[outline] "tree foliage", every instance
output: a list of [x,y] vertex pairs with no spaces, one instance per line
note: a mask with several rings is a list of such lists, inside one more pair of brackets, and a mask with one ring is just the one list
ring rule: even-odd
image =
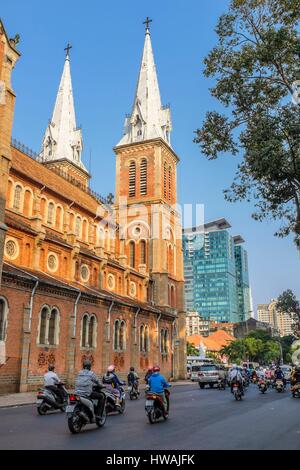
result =
[[231,0],[228,12],[220,17],[216,29],[218,42],[205,59],[205,75],[216,80],[215,86],[209,91],[227,110],[226,115],[215,111],[209,111],[201,128],[196,131],[195,142],[200,144],[201,150],[208,159],[215,159],[225,152],[243,155],[231,188],[225,190],[225,198],[231,202],[254,199],[255,209],[253,217],[260,221],[268,217],[278,219],[282,222],[275,235],[284,236],[294,230],[298,244],[300,231],[300,100],[297,93],[297,80],[300,80],[300,42],[298,33],[300,18],[300,0]]
[[267,334],[263,332],[252,332],[245,338],[236,340],[223,348],[221,353],[228,357],[230,362],[239,364],[244,361],[254,361],[263,364],[267,364],[273,361],[277,362],[280,359],[281,353],[279,342],[273,339]]
[[293,328],[296,336],[300,336],[300,304],[295,295],[290,289],[285,291],[278,297],[276,307],[277,311],[290,315],[293,321]]
[[199,356],[199,350],[195,347],[194,343],[191,343],[187,342],[187,355],[190,356]]

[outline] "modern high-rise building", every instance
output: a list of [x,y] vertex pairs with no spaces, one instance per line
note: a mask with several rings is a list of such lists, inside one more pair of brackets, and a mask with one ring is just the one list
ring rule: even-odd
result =
[[217,321],[239,322],[248,319],[251,315],[251,305],[249,285],[248,263],[246,250],[241,246],[244,241],[240,236],[232,237],[228,230],[231,226],[226,219],[222,218],[208,223],[201,227],[188,228],[183,230],[183,243],[184,255],[186,307],[187,311],[197,311],[202,317]]

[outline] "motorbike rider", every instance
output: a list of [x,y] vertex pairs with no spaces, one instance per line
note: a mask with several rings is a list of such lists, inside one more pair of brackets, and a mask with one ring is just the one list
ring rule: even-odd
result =
[[148,381],[150,377],[151,376],[153,371],[153,367],[151,365],[150,367],[149,365],[148,370],[146,374],[144,379],[146,384],[148,384]]
[[120,386],[122,386],[125,384],[121,381],[120,381],[115,371],[116,367],[113,365],[109,365],[111,366],[108,366],[106,374],[103,377],[103,382],[111,386],[113,392],[115,396],[116,402],[116,407],[120,409],[120,401],[121,393]]
[[63,390],[58,385],[62,383],[61,382],[58,376],[54,371],[55,370],[55,366],[51,364],[51,365],[48,366],[48,370],[49,371],[44,374],[44,387],[49,390],[52,391],[62,404],[64,401],[64,395]]
[[265,373],[263,367],[259,367],[256,372],[257,374],[258,379],[263,380],[265,380]]
[[130,370],[127,376],[128,384],[130,386],[134,387],[137,393],[139,394],[139,386],[138,382],[139,378],[137,372],[136,374],[135,369],[134,367],[130,367]]
[[242,393],[243,394],[244,394],[243,383],[243,377],[239,368],[236,364],[234,364],[229,374],[229,380],[231,388],[231,394],[233,391],[233,385],[236,384],[237,384]]
[[284,374],[280,366],[278,365],[275,370],[274,375],[274,382],[276,383],[277,380],[282,380],[285,388],[286,384],[286,380],[284,376]]
[[103,388],[103,386],[95,373],[91,370],[92,364],[90,360],[85,360],[83,363],[83,369],[79,371],[76,379],[75,388],[76,392],[75,393],[81,396],[86,397],[92,399],[98,399],[98,403],[95,412],[96,416],[99,417],[101,413],[101,402],[103,398],[101,394],[93,389],[94,387]]
[[165,389],[166,389],[172,386],[168,383],[162,374],[160,374],[160,367],[157,365],[153,367],[151,376],[148,379],[149,391],[154,393],[162,398],[165,412],[166,416],[167,414],[168,404],[167,399],[165,393]]

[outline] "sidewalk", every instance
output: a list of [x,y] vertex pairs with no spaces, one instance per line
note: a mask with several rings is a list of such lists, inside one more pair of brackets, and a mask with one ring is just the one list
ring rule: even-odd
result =
[[[37,392],[26,392],[24,393],[17,393],[5,395],[0,395],[0,408],[4,408],[20,406],[35,404],[36,400],[36,396]],[[187,380],[180,381],[172,382],[172,386],[180,386],[197,384],[196,382],[192,382]],[[140,388],[142,391],[145,387],[145,384],[141,384]]]

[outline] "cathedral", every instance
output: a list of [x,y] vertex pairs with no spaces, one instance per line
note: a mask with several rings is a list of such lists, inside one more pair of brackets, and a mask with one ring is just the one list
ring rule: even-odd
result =
[[116,160],[115,200],[108,201],[90,188],[91,175],[81,160],[83,147],[82,130],[77,128],[70,67],[70,45],[67,46],[63,70],[51,119],[46,127],[38,154],[12,138],[15,96],[11,81],[11,75],[20,57],[18,47],[19,37],[10,38],[0,20],[0,393],[35,391],[43,382],[43,376],[49,364],[54,364],[58,374],[70,388],[84,358],[90,358],[95,373],[102,375],[109,364],[115,364],[122,378],[133,365],[142,378],[150,365],[159,364],[164,375],[169,379],[185,378],[186,368],[185,314],[183,260],[180,216],[176,210],[177,196],[177,166],[179,159],[172,147],[170,137],[172,128],[170,109],[162,105],[148,22],[146,28],[142,59],[131,113],[126,117],[123,135],[114,148]]

